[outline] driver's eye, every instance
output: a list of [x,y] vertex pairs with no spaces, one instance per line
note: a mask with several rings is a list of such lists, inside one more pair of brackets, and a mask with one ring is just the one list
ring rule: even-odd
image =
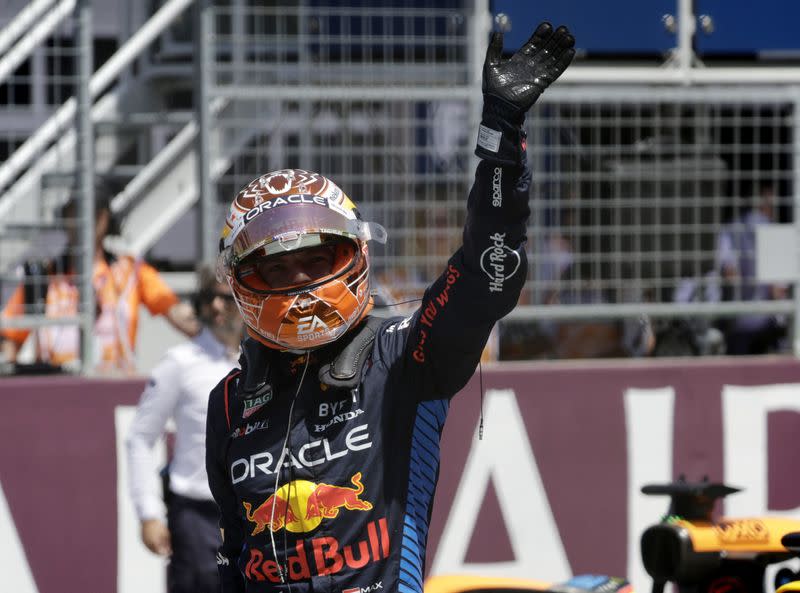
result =
[[267,278],[276,275],[285,273],[288,267],[284,264],[279,262],[270,263],[262,264],[257,268],[262,277]]
[[262,266],[261,271],[266,274],[278,272],[285,270],[286,266],[282,264],[267,264]]

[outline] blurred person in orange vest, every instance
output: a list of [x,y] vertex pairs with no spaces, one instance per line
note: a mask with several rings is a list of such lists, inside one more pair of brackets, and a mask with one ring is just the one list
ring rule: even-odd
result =
[[[105,374],[132,374],[136,372],[134,355],[138,325],[139,305],[145,305],[152,315],[163,315],[173,328],[188,336],[198,334],[200,327],[190,304],[182,301],[164,281],[155,268],[138,258],[124,254],[114,255],[104,248],[105,237],[119,234],[119,226],[110,209],[110,201],[114,194],[107,183],[97,182],[95,188],[95,253],[92,278],[96,302],[96,314],[94,332],[96,342],[94,371]],[[43,312],[46,317],[64,317],[78,315],[80,299],[74,268],[80,239],[77,226],[77,200],[73,197],[61,209],[61,219],[67,229],[67,246],[63,255],[41,265],[43,277],[29,278],[18,286],[5,305],[0,317],[11,318],[32,312]],[[74,369],[80,362],[79,326],[75,325],[51,325],[35,330],[35,362],[63,369]],[[0,354],[11,362],[17,362],[20,349],[33,331],[26,328],[5,328],[0,331]],[[40,280],[47,287],[41,291],[42,303],[31,303],[26,296],[26,282]]]

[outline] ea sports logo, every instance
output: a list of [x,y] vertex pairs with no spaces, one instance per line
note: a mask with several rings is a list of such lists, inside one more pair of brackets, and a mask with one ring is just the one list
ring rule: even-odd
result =
[[329,330],[328,325],[323,322],[319,317],[314,315],[303,317],[298,320],[297,329],[297,335],[306,335],[321,331],[325,331]]

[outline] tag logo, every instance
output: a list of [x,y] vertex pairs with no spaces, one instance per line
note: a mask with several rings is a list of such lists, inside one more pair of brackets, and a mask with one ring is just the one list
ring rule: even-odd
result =
[[272,390],[270,385],[268,391],[264,394],[255,398],[243,400],[244,405],[244,409],[242,413],[242,418],[247,418],[257,411],[272,399]]

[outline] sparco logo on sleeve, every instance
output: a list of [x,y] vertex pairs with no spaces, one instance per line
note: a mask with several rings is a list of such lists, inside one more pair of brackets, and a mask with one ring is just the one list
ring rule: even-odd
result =
[[505,243],[505,233],[495,233],[488,238],[494,243],[482,253],[480,261],[481,269],[490,277],[489,288],[490,292],[502,292],[504,283],[508,279],[512,278],[519,268],[521,261],[519,253],[509,247]]
[[500,167],[496,167],[493,172],[492,185],[492,207],[502,207],[502,190],[501,186],[502,178],[502,170]]

